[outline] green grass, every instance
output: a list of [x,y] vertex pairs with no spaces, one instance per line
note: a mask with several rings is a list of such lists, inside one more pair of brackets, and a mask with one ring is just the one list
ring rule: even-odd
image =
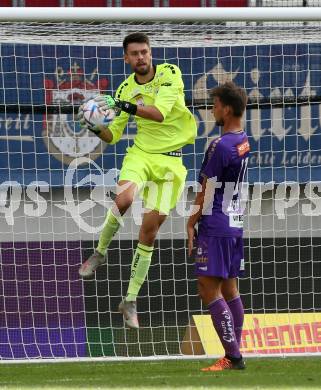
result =
[[106,389],[149,389],[185,389],[204,389],[208,388],[224,390],[229,389],[276,389],[280,390],[287,389],[321,389],[321,358],[286,358],[282,359],[247,359],[247,369],[243,371],[227,371],[219,373],[206,373],[200,372],[200,368],[208,365],[212,361],[198,360],[189,361],[183,360],[153,362],[102,362],[43,364],[0,364],[0,390],[13,389],[29,390],[45,389],[59,390],[66,389],[70,390],[79,389],[93,390]]

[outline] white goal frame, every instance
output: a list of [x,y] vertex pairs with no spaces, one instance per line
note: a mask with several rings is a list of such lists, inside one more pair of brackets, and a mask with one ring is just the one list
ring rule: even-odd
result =
[[86,7],[77,8],[65,7],[34,7],[30,8],[14,7],[1,7],[0,21],[46,21],[50,22],[61,21],[141,21],[205,21],[321,21],[321,7],[302,8],[300,7],[288,7],[284,8],[274,7],[234,7],[228,8],[204,7],[200,8],[176,7],[165,8],[159,7]]
[[[79,21],[88,22],[116,22],[137,21],[141,22],[168,21],[178,22],[185,21],[191,22],[226,21],[233,22],[296,21],[321,21],[321,7],[306,8],[296,7],[292,7],[280,8],[276,7],[258,8],[240,8],[236,7],[230,8],[180,8],[176,7],[166,8],[159,8],[137,7],[133,8],[119,7],[84,7],[80,8],[60,7],[34,7],[30,8],[16,7],[1,7],[0,18],[0,22],[56,22],[60,21],[67,22],[75,22]],[[207,355],[193,356],[175,356],[128,357],[78,358],[37,359],[15,360],[0,360],[0,364],[17,363],[79,362],[86,361],[120,361],[135,360],[139,361],[152,360],[195,359],[207,359],[211,357]],[[252,357],[278,357],[287,356],[287,354],[258,354]],[[307,356],[307,354],[303,354],[297,353],[290,356]],[[320,356],[321,353],[316,353],[312,356]]]

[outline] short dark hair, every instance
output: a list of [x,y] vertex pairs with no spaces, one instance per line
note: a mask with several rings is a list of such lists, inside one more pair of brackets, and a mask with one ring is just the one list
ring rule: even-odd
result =
[[148,36],[144,33],[138,32],[134,33],[133,33],[126,36],[123,41],[123,48],[125,53],[126,53],[128,45],[132,43],[146,43],[150,48],[150,44]]
[[223,105],[232,107],[233,112],[234,116],[238,117],[242,116],[246,107],[247,101],[247,95],[244,89],[237,86],[234,82],[230,81],[218,86],[214,88],[210,91],[210,96],[213,100],[215,96],[218,97]]

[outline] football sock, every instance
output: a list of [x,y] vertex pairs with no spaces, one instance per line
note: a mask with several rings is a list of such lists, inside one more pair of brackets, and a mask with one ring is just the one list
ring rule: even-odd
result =
[[232,314],[234,322],[234,328],[236,339],[238,343],[239,347],[240,345],[244,320],[244,308],[240,296],[237,296],[237,297],[231,300],[232,301],[227,301],[227,303]]
[[208,307],[211,314],[212,321],[215,329],[219,337],[225,351],[225,354],[233,358],[240,358],[241,356],[235,334],[234,329],[233,317],[231,312],[226,302],[223,298],[219,298],[209,304]]
[[122,221],[121,217],[116,217],[113,213],[111,209],[109,209],[107,213],[105,221],[104,226],[100,235],[98,245],[96,249],[100,254],[105,255],[108,247],[114,236],[118,230],[120,225]]
[[153,247],[151,247],[138,243],[137,248],[134,255],[131,267],[131,274],[126,299],[126,301],[135,301],[141,287],[145,279],[148,272],[151,261],[153,251]]

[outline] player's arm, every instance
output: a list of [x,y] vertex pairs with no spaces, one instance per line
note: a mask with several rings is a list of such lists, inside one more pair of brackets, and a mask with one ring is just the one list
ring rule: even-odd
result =
[[102,125],[89,124],[84,118],[83,113],[82,106],[81,106],[78,113],[78,120],[81,127],[86,128],[92,132],[103,141],[110,144],[115,144],[121,137],[129,117],[129,115],[124,114],[117,116],[109,126],[110,127],[106,127]]
[[[97,126],[93,127],[95,128],[88,128],[90,130],[103,141],[107,143],[111,143],[113,139],[113,134],[108,127],[105,127],[101,125]],[[88,127],[88,125],[86,126]]]
[[196,197],[194,201],[194,204],[192,208],[190,217],[189,217],[187,225],[188,247],[188,253],[190,257],[193,249],[193,245],[195,236],[195,226],[198,222],[202,214],[204,203],[206,188],[206,184],[207,180],[208,179],[204,178],[202,183],[202,187],[200,192],[198,192]]
[[164,68],[163,72],[164,74],[157,96],[154,102],[154,106],[160,111],[164,119],[165,119],[172,109],[178,98],[184,94],[184,85],[180,69],[175,65],[167,64]]
[[157,122],[163,122],[164,118],[162,114],[157,107],[153,106],[154,105],[145,106],[141,106],[137,105],[136,114],[134,115],[136,115],[143,118],[153,120]]
[[[77,118],[80,124],[80,126],[86,128],[92,132],[97,136],[103,141],[110,144],[114,144],[119,141],[123,133],[125,127],[129,119],[129,115],[124,112],[118,112],[118,114],[108,126],[101,125],[97,125],[94,123],[89,123],[84,119],[83,105],[81,105],[78,112]],[[101,96],[99,95],[95,100]]]
[[220,142],[221,138],[219,137],[212,143],[207,152],[202,165],[199,178],[199,183],[201,183],[202,187],[201,191],[197,194],[192,212],[187,224],[188,246],[189,255],[191,255],[193,247],[193,242],[195,234],[195,225],[199,220],[203,213],[203,210],[212,209],[213,202],[215,193],[215,189],[220,187],[221,185],[220,181],[222,176],[223,170],[228,166],[229,158],[224,148]]
[[102,110],[107,110],[111,108],[115,110],[119,113],[125,113],[129,115],[138,116],[147,119],[153,120],[159,122],[163,122],[164,118],[160,110],[156,107],[154,105],[144,106],[137,105],[121,99],[115,98],[109,95],[100,95],[95,98],[95,100]]
[[[116,116],[108,126],[98,125],[93,124],[92,126],[88,126],[88,121],[84,121],[83,115],[82,106],[81,106],[78,113],[78,119],[81,126],[85,126],[103,141],[110,144],[114,144],[118,142],[121,138],[130,116],[128,113],[119,111],[114,107],[103,107],[104,110],[108,110],[109,108],[113,108],[116,112]],[[115,94],[122,99],[124,95],[126,99],[126,90],[127,82],[122,82],[124,83],[120,84]],[[99,104],[102,95],[99,95],[94,99],[100,108],[102,104]]]
[[164,75],[154,105],[142,106],[134,104],[125,100],[119,99],[116,92],[117,99],[109,95],[103,95],[99,96],[95,99],[101,109],[105,110],[112,108],[120,112],[124,112],[130,115],[137,116],[159,122],[163,122],[177,100],[180,93],[182,93],[184,89],[181,73],[178,67],[174,65],[168,65],[164,69]]

